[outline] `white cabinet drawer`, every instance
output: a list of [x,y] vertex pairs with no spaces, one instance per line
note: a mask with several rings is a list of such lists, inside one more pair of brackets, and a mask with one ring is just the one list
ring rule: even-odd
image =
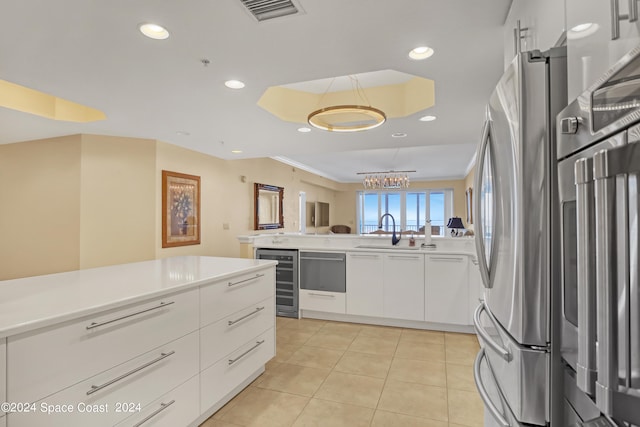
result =
[[232,390],[244,381],[268,361],[275,356],[275,329],[269,329],[225,357],[209,368],[201,372],[200,381],[201,390],[200,395],[200,406],[203,412],[214,405]]
[[189,291],[157,298],[144,303],[106,312],[8,338],[7,343],[8,378],[7,399],[17,402],[33,402],[126,361],[143,353],[198,329],[198,290]]
[[275,301],[272,297],[237,312],[215,323],[208,325],[201,329],[200,359],[201,369],[207,368],[229,353],[229,350],[235,349],[266,330],[274,327],[275,317]]
[[[194,332],[186,336],[142,355],[130,361],[86,380],[35,403],[36,412],[32,413],[11,413],[7,415],[9,425],[13,427],[47,427],[51,426],[80,427],[112,426],[132,414],[128,412],[118,412],[118,404],[129,403],[143,407],[198,373],[198,332]],[[69,405],[72,413],[62,413],[56,412],[49,414],[41,410],[43,403],[45,408],[57,405]],[[84,408],[96,408],[97,412],[83,412]]]
[[[6,338],[0,338],[0,402],[7,402],[6,395],[6,381],[7,377],[6,372]],[[0,411],[0,417],[2,417],[5,413]]]
[[7,417],[3,416],[0,416],[0,427],[7,427],[6,423]]
[[346,313],[346,293],[320,291],[314,290],[302,290],[301,288],[299,297],[300,299],[299,304],[301,309],[304,309],[317,311],[339,313],[343,314]]
[[200,298],[201,326],[207,325],[230,315],[244,308],[249,304],[255,303],[263,300],[275,294],[275,266],[271,268],[248,274],[239,275],[224,281],[217,282],[200,288]]
[[117,427],[170,427],[183,426],[199,417],[200,413],[199,408],[199,376],[197,375],[186,382],[143,408],[142,411],[126,419],[117,425]]

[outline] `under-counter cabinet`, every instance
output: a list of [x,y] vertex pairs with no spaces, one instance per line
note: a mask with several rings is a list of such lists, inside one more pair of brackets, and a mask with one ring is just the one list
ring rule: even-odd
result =
[[[6,342],[6,338],[0,338],[0,403],[6,402]],[[3,427],[6,420],[4,411],[0,410],[0,427]]]
[[30,332],[8,337],[8,369],[7,398],[14,402],[33,402],[123,363],[135,357],[183,336],[198,329],[198,289],[163,297],[122,309],[118,309]]
[[[198,373],[198,331],[185,336],[71,386],[35,402],[35,411],[27,413],[8,413],[10,427],[38,427],[63,426],[67,427],[104,426],[112,426],[131,415],[140,411],[159,397],[175,388]],[[9,399],[13,402],[33,402],[33,400],[16,400],[10,397],[11,389],[9,389]],[[190,419],[195,419],[198,414],[192,413]],[[69,412],[64,411],[65,406],[69,407]]]
[[302,310],[308,310],[332,313],[344,314],[346,311],[346,297],[345,292],[331,292],[316,290],[311,290],[301,289],[299,293],[299,305]]
[[387,318],[424,321],[425,282],[424,255],[420,254],[399,254],[385,254],[383,262],[383,316]]
[[383,283],[384,285],[383,266],[383,254],[372,252],[350,252],[347,254],[346,279],[347,284],[346,301],[346,314],[355,315],[381,317],[384,315],[384,305],[383,300],[384,296]]
[[199,384],[199,376],[197,374],[181,385],[154,401],[144,407],[139,411],[134,411],[132,415],[116,425],[119,427],[174,427],[184,425],[185,420],[196,419],[200,413],[200,408],[199,395],[200,391]]
[[470,258],[468,265],[469,285],[468,284],[469,292],[469,298],[468,307],[469,317],[468,324],[473,326],[473,318],[475,310],[484,298],[484,287],[481,276],[479,263],[477,257],[474,256]]
[[[0,292],[0,309],[4,313],[0,326],[0,364],[0,389],[2,400],[28,405],[29,412],[12,412],[0,417],[0,427],[79,426],[194,426],[202,422],[264,370],[264,364],[275,355],[275,262],[205,257],[177,257],[160,260],[6,281]],[[41,303],[49,297],[41,289],[54,289],[60,303],[53,305]]]
[[426,255],[425,266],[425,321],[447,324],[464,325],[469,325],[469,308],[468,297],[469,293],[468,278],[468,257],[464,255]]
[[640,20],[637,16],[638,8],[634,7],[630,14],[629,5],[635,5],[635,0],[630,1],[624,0],[566,0],[567,56],[568,80],[568,101],[573,100],[593,84],[615,63],[625,54],[640,43]]

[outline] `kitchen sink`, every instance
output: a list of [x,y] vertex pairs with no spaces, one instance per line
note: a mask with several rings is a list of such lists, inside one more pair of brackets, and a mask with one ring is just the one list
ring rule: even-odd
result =
[[420,249],[420,246],[412,246],[414,247],[406,246],[400,246],[384,245],[365,244],[361,245],[358,245],[354,248],[369,249],[392,250],[416,250]]

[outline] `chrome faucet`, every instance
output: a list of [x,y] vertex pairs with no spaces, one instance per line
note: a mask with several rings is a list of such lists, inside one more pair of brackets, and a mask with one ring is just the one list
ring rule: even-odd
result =
[[382,229],[383,225],[382,222],[383,218],[387,216],[391,217],[392,221],[393,229],[392,240],[392,244],[393,246],[397,245],[400,241],[401,240],[402,230],[400,230],[400,238],[397,237],[395,230],[395,220],[393,216],[389,213],[385,213],[380,217],[379,224],[379,229]]

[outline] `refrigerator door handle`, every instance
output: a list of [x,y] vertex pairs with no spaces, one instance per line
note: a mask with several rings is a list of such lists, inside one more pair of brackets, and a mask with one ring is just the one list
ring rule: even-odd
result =
[[510,423],[505,418],[491,400],[482,382],[480,367],[481,361],[486,357],[484,349],[482,347],[476,357],[474,363],[473,373],[477,389],[481,398],[489,412],[501,427],[510,427]]
[[595,227],[592,202],[593,198],[593,185],[592,158],[586,158],[575,161],[574,172],[576,191],[576,219],[577,241],[577,293],[578,331],[578,345],[576,382],[578,387],[587,394],[593,395],[596,376],[596,331],[595,312],[596,308],[595,285],[595,271],[594,264],[595,258],[592,231]]
[[[477,333],[486,343],[490,348],[501,356],[505,361],[510,362],[512,359],[512,355],[509,350],[504,348],[494,340],[484,328],[481,321],[481,313],[487,309],[485,302],[481,300],[481,302],[474,312],[474,323],[475,329]],[[488,311],[488,316],[495,325],[495,321]]]
[[486,248],[484,247],[483,236],[482,218],[480,190],[481,190],[484,161],[490,136],[490,123],[487,119],[483,129],[481,142],[478,150],[477,161],[476,163],[477,167],[474,180],[474,188],[477,188],[476,195],[473,201],[473,211],[476,215],[475,222],[475,243],[480,272],[482,280],[483,286],[489,290],[492,286],[489,271],[486,259]]

